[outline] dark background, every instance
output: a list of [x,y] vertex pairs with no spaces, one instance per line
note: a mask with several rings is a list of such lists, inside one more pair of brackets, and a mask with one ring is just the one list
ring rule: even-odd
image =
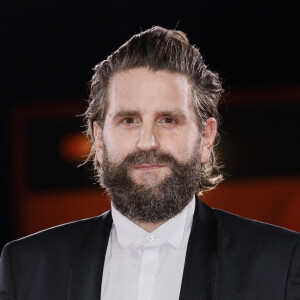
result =
[[[0,225],[0,246],[14,238],[12,233],[13,221],[12,201],[14,193],[14,174],[11,167],[14,159],[12,153],[13,137],[11,130],[11,116],[16,108],[23,106],[34,106],[42,103],[58,103],[62,101],[82,101],[88,97],[87,83],[91,79],[93,66],[108,55],[134,34],[155,25],[159,25],[169,28],[177,28],[187,33],[191,42],[198,45],[210,68],[219,72],[224,81],[225,87],[229,96],[236,91],[259,90],[287,90],[299,87],[300,83],[299,39],[300,33],[300,0],[280,1],[276,0],[268,1],[255,0],[237,1],[226,1],[113,1],[18,1],[2,4],[1,13],[1,105],[1,145],[2,155]],[[275,103],[254,103],[241,99],[233,105],[228,102],[221,107],[223,117],[222,138],[220,146],[226,166],[225,172],[228,180],[264,176],[290,176],[299,175],[298,143],[299,101],[291,101],[283,98]],[[42,180],[43,177],[33,173],[36,178],[34,185],[40,188],[51,188],[51,178],[57,178],[56,174],[57,166],[53,163],[47,167],[47,159],[44,154],[36,151],[31,158],[46,164],[48,180]],[[35,133],[34,126],[29,137],[37,143],[43,143],[41,131]],[[58,133],[61,125],[53,124]],[[65,183],[68,187],[72,186],[72,180]],[[49,122],[44,131],[48,132]]]

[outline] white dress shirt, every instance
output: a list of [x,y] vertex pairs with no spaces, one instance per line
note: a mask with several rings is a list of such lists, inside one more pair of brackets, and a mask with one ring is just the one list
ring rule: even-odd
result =
[[108,243],[105,260],[102,280],[101,299],[108,300],[174,300],[179,299],[182,278],[187,247],[189,237],[195,208],[195,198],[180,213],[166,222],[151,233],[146,231],[124,216],[112,206],[112,213],[113,223]]

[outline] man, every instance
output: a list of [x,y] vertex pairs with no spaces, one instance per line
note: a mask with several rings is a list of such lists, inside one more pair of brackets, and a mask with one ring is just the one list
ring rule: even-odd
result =
[[50,299],[88,300],[95,299],[215,299],[238,300],[257,299],[273,300],[286,299],[293,300],[300,299],[300,252],[299,237],[297,233],[262,223],[244,219],[234,215],[207,207],[194,195],[215,187],[221,180],[213,148],[217,133],[218,103],[223,91],[217,74],[207,69],[197,48],[190,45],[184,33],[159,27],[154,27],[133,37],[104,61],[97,65],[91,82],[89,107],[86,112],[87,132],[93,143],[92,154],[100,183],[111,195],[112,207],[110,211],[98,217],[71,223],[47,230],[8,244],[4,249],[1,258],[0,299]]

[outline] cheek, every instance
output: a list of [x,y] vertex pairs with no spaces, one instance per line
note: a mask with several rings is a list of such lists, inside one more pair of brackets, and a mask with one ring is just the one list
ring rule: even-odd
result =
[[129,154],[133,152],[135,148],[132,143],[130,138],[124,136],[124,134],[108,133],[110,134],[104,132],[104,141],[107,151],[109,159],[111,162],[118,163],[122,162],[125,157]]
[[188,159],[192,154],[194,150],[196,145],[199,143],[199,139],[197,135],[193,135],[188,132],[185,132],[181,134],[174,134],[174,133],[165,138],[163,143],[161,144],[161,148],[163,152],[170,153],[175,158],[180,161],[184,161]]

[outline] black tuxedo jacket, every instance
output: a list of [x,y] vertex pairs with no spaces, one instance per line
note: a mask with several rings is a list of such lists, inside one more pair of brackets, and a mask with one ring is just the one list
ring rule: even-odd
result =
[[[210,299],[219,300],[293,300],[300,299],[300,251],[299,234],[280,228],[266,224],[245,219],[219,210],[212,209],[196,199],[196,207],[190,236],[187,251],[180,296],[180,300],[206,300]],[[100,300],[102,274],[106,250],[112,223],[111,213],[108,212],[100,216],[56,227],[7,244],[4,249],[1,257],[0,272],[0,300],[6,300]]]

